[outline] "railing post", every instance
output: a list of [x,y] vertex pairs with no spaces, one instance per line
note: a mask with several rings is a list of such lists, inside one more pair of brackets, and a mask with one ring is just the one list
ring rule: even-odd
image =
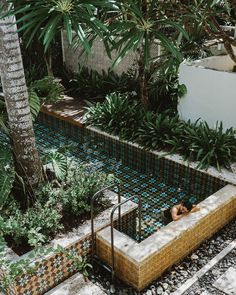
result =
[[91,251],[92,265],[93,263],[93,259],[95,252],[95,238],[94,221],[94,202],[101,194],[103,192],[106,190],[110,189],[114,187],[117,187],[118,189],[118,202],[120,202],[120,185],[118,184],[114,184],[109,186],[108,186],[102,189],[95,193],[91,199],[90,206],[91,204],[91,238],[92,242],[91,247]]
[[141,196],[140,196],[135,195],[131,197],[118,204],[112,209],[110,218],[111,222],[111,261],[111,266],[112,282],[114,281],[115,273],[115,260],[114,243],[114,231],[113,220],[114,212],[115,212],[117,208],[119,208],[124,204],[129,201],[130,201],[134,198],[138,198],[139,200],[138,204],[139,214],[139,243],[141,239]]

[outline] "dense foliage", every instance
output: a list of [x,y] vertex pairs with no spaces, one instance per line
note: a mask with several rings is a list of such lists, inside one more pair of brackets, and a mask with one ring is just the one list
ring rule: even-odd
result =
[[[21,208],[19,203],[12,193],[13,182],[16,176],[12,167],[11,156],[5,149],[1,149],[0,158],[1,171],[0,178],[0,190],[1,194],[0,205],[1,212],[0,225],[0,236],[5,238],[12,243],[18,245],[27,243],[33,247],[46,242],[60,230],[63,229],[62,219],[67,214],[75,218],[90,211],[90,200],[92,196],[96,191],[113,182],[114,180],[112,176],[96,171],[87,166],[78,166],[68,160],[66,156],[56,151],[51,151],[42,158],[45,160],[45,166],[48,180],[39,187],[35,195],[36,201],[33,206],[25,209]],[[98,205],[101,206],[108,204],[106,199],[103,197]]]
[[230,163],[236,160],[236,132],[232,127],[223,132],[223,127],[221,122],[215,129],[210,129],[206,122],[197,122],[193,123],[180,121],[178,117],[169,115],[164,113],[156,114],[145,110],[138,104],[124,96],[117,94],[108,95],[104,103],[98,103],[88,108],[85,118],[88,124],[95,126],[109,133],[118,135],[122,138],[135,141],[147,149],[163,150],[169,153],[176,152],[184,156],[186,160],[199,162],[198,167],[207,169],[210,165],[216,166],[219,171],[221,167],[230,168]]
[[129,100],[128,95],[124,95],[116,93],[112,93],[106,97],[106,101],[103,103],[98,103],[95,105],[87,108],[86,119],[87,123],[98,127],[107,132],[112,134],[117,135],[124,139],[130,139],[135,137],[139,124],[142,120],[145,113],[144,109],[134,100]]
[[78,73],[73,73],[65,69],[63,73],[62,82],[67,90],[67,93],[83,99],[90,100],[104,100],[105,96],[110,93],[117,91],[121,93],[130,92],[137,88],[138,83],[134,73],[129,72],[127,73],[122,73],[120,76],[111,70],[99,72],[95,70],[84,67],[80,67]]

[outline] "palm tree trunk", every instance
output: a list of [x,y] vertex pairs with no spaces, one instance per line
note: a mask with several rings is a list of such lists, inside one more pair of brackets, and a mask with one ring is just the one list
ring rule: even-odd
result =
[[[0,70],[1,78],[6,105],[11,138],[12,142],[12,147],[15,160],[15,164],[16,172],[33,188],[37,186],[42,179],[42,166],[35,142],[35,138],[28,99],[28,95],[25,78],[23,66],[17,29],[14,16],[9,16],[4,18],[0,19]],[[0,0],[0,6],[3,5],[3,12],[8,10],[9,7],[5,0]]]

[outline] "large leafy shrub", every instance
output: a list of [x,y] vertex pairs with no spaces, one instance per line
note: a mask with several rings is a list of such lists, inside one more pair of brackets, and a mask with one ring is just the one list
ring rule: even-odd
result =
[[194,123],[180,121],[178,117],[163,113],[157,114],[143,110],[136,102],[129,101],[127,97],[116,94],[108,95],[104,104],[99,103],[89,108],[86,117],[87,123],[98,127],[102,130],[118,135],[123,138],[135,141],[145,148],[158,150],[162,149],[170,154],[176,152],[184,156],[184,160],[195,161],[199,161],[198,168],[207,168],[211,165],[215,166],[219,170],[223,167],[230,168],[230,163],[236,160],[236,132],[233,128],[229,128],[224,133],[222,123],[218,124],[215,129],[211,129],[206,122],[201,122],[197,121]]
[[120,76],[111,70],[106,71],[102,70],[101,74],[98,71],[84,67],[81,67],[78,73],[74,73],[64,70],[63,77],[63,83],[66,88],[68,92],[79,97],[83,99],[91,100],[103,100],[106,96],[106,95],[116,91],[121,93],[130,92],[137,88],[137,81],[135,78],[135,73],[131,73],[131,70],[127,73],[122,73]]
[[[43,203],[45,200],[49,200],[49,202],[52,206],[59,207],[64,212],[71,215],[78,216],[85,213],[90,211],[90,202],[91,198],[97,191],[106,186],[114,182],[114,177],[98,171],[94,171],[85,166],[82,165],[78,167],[73,164],[69,164],[69,167],[63,179],[57,180],[55,182],[49,183],[45,185],[40,189],[38,197]],[[100,205],[104,205],[108,200],[105,198],[100,198]]]
[[42,102],[55,102],[62,98],[63,98],[64,92],[64,88],[61,83],[54,78],[49,76],[47,76],[39,80],[36,80],[30,84],[30,88],[36,93]]
[[169,148],[168,141],[170,139],[174,136],[181,133],[183,129],[183,123],[179,119],[177,115],[173,117],[166,114],[161,114],[157,115],[157,114],[151,112],[147,112],[146,116],[143,119],[141,127],[137,130],[137,137],[136,141],[143,146],[148,149],[160,150],[161,149]]
[[87,109],[86,117],[85,118],[87,123],[98,127],[105,131],[106,131],[115,135],[119,134],[122,138],[129,139],[134,138],[137,130],[142,119],[145,113],[144,109],[135,101],[130,101],[127,95],[123,94],[115,93],[106,96],[106,99],[104,103],[97,103],[88,108]]
[[[48,151],[42,158],[45,164],[45,176],[47,179],[35,193],[35,203],[28,208],[21,208],[12,193],[13,183],[15,177],[15,173],[12,164],[11,153],[9,153],[8,146],[1,146],[0,153],[0,208],[1,212],[0,223],[0,238],[3,237],[18,244],[23,244],[27,243],[33,246],[46,242],[54,235],[63,228],[63,217],[68,216],[77,217],[90,211],[90,201],[93,194],[105,186],[114,182],[113,175],[108,175],[102,172],[94,171],[93,167],[86,165],[78,165],[70,160],[63,154],[55,150]],[[107,205],[108,200],[103,196],[97,205],[102,206]]]
[[230,164],[236,160],[236,133],[233,128],[229,128],[225,131],[223,131],[223,126],[222,122],[218,124],[215,129],[211,129],[206,122],[199,122],[197,121],[193,124],[189,123],[184,126],[181,137],[174,137],[170,140],[168,142],[175,150],[184,155],[185,159],[195,161],[199,161],[198,167],[203,168],[207,168],[211,165],[216,166],[219,171],[222,166],[230,169]]
[[30,245],[34,246],[38,243],[47,242],[49,235],[56,232],[63,227],[60,223],[61,218],[61,214],[58,209],[53,207],[46,204],[41,204],[40,202],[36,202],[34,206],[30,208],[25,212],[22,212],[15,204],[15,209],[10,216],[6,216],[2,218],[0,223],[1,227],[0,230],[1,235],[9,237],[14,240],[16,244],[19,244],[27,240]]

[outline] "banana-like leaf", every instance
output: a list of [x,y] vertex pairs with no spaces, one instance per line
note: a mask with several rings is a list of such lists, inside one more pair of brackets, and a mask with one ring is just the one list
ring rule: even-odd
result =
[[30,108],[33,122],[35,120],[39,113],[41,106],[40,98],[38,96],[36,92],[32,89],[30,89],[29,92],[29,100]]

